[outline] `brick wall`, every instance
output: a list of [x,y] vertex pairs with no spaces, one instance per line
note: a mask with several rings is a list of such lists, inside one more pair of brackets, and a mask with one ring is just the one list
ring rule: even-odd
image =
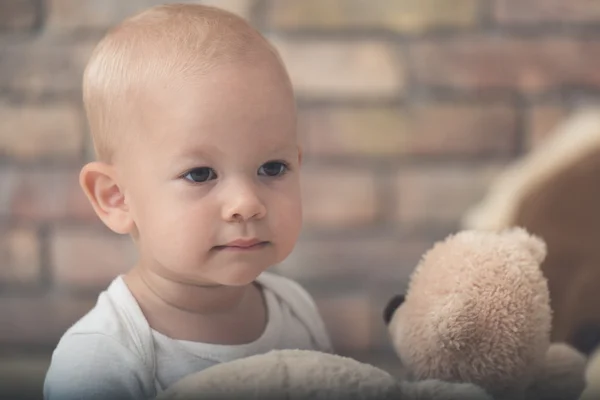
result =
[[[287,63],[297,91],[306,157],[304,180],[306,222],[304,234],[293,255],[278,270],[302,282],[318,301],[340,352],[383,365],[392,355],[380,316],[387,299],[405,287],[407,277],[422,253],[436,240],[457,229],[459,216],[480,197],[491,179],[508,162],[532,147],[578,102],[596,100],[600,83],[600,5],[584,0],[298,0],[211,0],[248,18],[276,44]],[[49,351],[66,328],[92,306],[95,296],[116,274],[125,271],[135,257],[129,239],[117,236],[100,225],[77,184],[78,169],[92,154],[80,102],[80,75],[91,49],[108,26],[158,0],[0,0],[0,351]]]

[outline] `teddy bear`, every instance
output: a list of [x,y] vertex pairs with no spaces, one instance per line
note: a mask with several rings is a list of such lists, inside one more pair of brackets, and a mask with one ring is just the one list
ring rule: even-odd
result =
[[567,344],[550,342],[551,312],[548,286],[540,268],[547,251],[544,241],[521,228],[513,228],[497,232],[487,231],[462,231],[439,242],[425,254],[411,276],[406,294],[394,296],[383,313],[394,347],[410,378],[415,380],[436,379],[451,382],[468,382],[476,384],[496,399],[540,399],[577,400],[584,390],[586,361],[583,355]]
[[549,345],[550,314],[547,286],[538,269],[545,254],[544,243],[521,229],[499,233],[466,231],[458,233],[437,244],[426,254],[413,273],[404,302],[392,301],[385,312],[393,345],[410,379],[399,378],[373,365],[362,363],[347,357],[307,350],[277,350],[217,365],[184,378],[160,394],[156,400],[211,399],[304,399],[475,400],[525,399],[540,399],[575,400],[583,389],[583,356],[564,345]]
[[247,400],[416,400],[493,400],[484,390],[472,384],[464,383],[451,383],[438,380],[425,380],[417,382],[408,382],[399,380],[380,368],[346,357],[309,350],[274,350],[264,354],[256,355],[216,365],[200,372],[185,377],[157,396],[156,400],[222,400],[226,399]]
[[585,107],[575,111],[552,131],[537,145],[505,167],[491,183],[483,198],[466,212],[459,229],[496,230],[519,226],[543,239],[548,248],[548,254],[542,265],[542,270],[548,281],[553,312],[553,321],[551,335],[553,341],[569,343],[585,354],[591,354],[600,342],[600,263],[600,177],[600,107]]
[[586,380],[587,384],[585,390],[579,400],[596,400],[600,399],[600,350],[596,349],[589,357],[588,361],[588,365],[586,369]]

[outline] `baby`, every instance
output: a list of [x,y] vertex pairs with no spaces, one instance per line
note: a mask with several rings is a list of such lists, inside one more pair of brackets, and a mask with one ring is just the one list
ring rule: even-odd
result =
[[308,349],[331,352],[330,340],[312,298],[295,282],[265,271],[289,256],[301,230],[300,170],[301,156],[297,135],[294,95],[286,70],[273,47],[241,18],[216,8],[192,4],[175,4],[155,7],[129,19],[110,31],[96,48],[84,74],[84,103],[98,159],[82,168],[79,182],[98,216],[114,232],[131,236],[139,253],[138,263],[126,274],[117,277],[99,297],[96,306],[64,334],[54,352],[44,385],[45,400],[96,399],[149,399],[185,376],[219,363],[275,349]]

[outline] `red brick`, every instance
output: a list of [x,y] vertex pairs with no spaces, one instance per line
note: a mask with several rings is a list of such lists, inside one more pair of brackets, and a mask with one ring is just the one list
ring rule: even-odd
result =
[[0,264],[0,283],[14,284],[34,283],[38,280],[41,266],[40,253],[40,245],[36,230],[29,228],[18,227],[14,228],[2,228],[0,231]]
[[576,23],[583,23],[596,22],[600,21],[600,3],[592,0],[496,0],[494,3],[494,15],[496,20],[501,23],[517,24],[530,23],[563,23],[567,22]]
[[[180,0],[130,0],[126,1],[118,0],[105,0],[101,1],[91,0],[48,0],[48,29],[52,32],[58,32],[69,33],[80,30],[104,30],[120,22],[127,17],[153,6],[168,3],[196,3],[200,1]],[[211,1],[204,1],[200,3],[215,5],[234,12],[248,18],[252,0],[213,0]]]
[[424,224],[441,224],[447,226],[458,224],[463,214],[478,201],[482,198],[495,176],[500,172],[501,166],[492,165],[470,166],[436,165],[407,168],[399,173],[396,181],[397,205],[397,220],[400,226],[407,227],[418,226]]
[[568,114],[568,112],[565,108],[558,105],[541,105],[533,107],[528,110],[527,121],[527,130],[526,145],[527,149],[531,149],[540,145],[549,135],[553,134],[554,130],[564,121]]
[[0,300],[0,345],[42,345],[51,346],[55,345],[64,332],[75,322],[94,306],[95,300],[41,295],[33,297],[26,297],[22,296],[14,297],[3,296]]
[[60,42],[46,35],[27,42],[10,42],[3,44],[2,55],[0,59],[0,89],[8,90],[21,93],[34,97],[47,93],[79,93],[83,71],[95,43],[86,43],[68,44]]
[[2,0],[0,3],[0,31],[27,31],[32,29],[35,25],[40,13],[39,2],[32,0]]
[[363,293],[352,293],[354,294],[326,297],[315,296],[315,301],[320,311],[331,338],[335,350],[339,352],[360,351],[366,351],[370,350],[371,344],[371,335],[372,311],[368,297]]
[[301,0],[278,0],[272,2],[268,15],[268,22],[277,29],[307,29],[332,30],[360,28],[381,28],[399,32],[417,33],[442,28],[461,28],[473,26],[478,22],[478,0],[455,0],[451,2],[444,0],[372,0],[367,3],[361,0]]
[[513,108],[503,105],[451,104],[422,104],[409,107],[378,107],[374,106],[357,108],[311,109],[300,113],[300,126],[307,138],[309,152],[320,155],[377,156],[404,155],[448,155],[509,154],[514,147],[516,131],[516,116]]
[[83,146],[83,139],[82,130],[83,122],[78,108],[72,104],[22,105],[11,105],[0,102],[0,118],[2,125],[0,132],[0,154],[4,154],[13,158],[26,160],[55,158],[56,159],[75,158],[80,156]]
[[72,169],[63,169],[57,170],[49,169],[23,170],[9,167],[0,170],[0,216],[40,222],[47,221],[54,221],[66,218],[96,221],[97,217],[79,185],[78,180],[78,170]]
[[55,228],[51,235],[51,263],[53,267],[54,279],[57,285],[97,288],[102,288],[108,285],[118,275],[128,271],[136,261],[136,253],[132,240],[127,236],[117,235],[105,229],[87,226],[89,227]]
[[413,45],[410,50],[413,67],[415,84],[471,90],[502,88],[507,89],[516,89],[531,93],[536,93],[571,85],[580,85],[596,88],[600,87],[600,71],[596,67],[600,62],[600,43],[596,40],[561,38],[556,36],[539,38],[476,37],[471,36],[434,41],[426,41]]
[[368,171],[356,169],[327,168],[307,166],[302,173],[304,219],[305,227],[331,229],[344,229],[369,224],[375,220],[377,209],[374,179]]
[[270,39],[279,51],[286,65],[298,95],[302,97],[343,99],[355,97],[366,98],[388,98],[397,96],[404,90],[405,82],[404,67],[396,56],[393,48],[387,44],[381,42],[364,40],[351,42],[321,39],[317,40],[296,40],[276,38]]

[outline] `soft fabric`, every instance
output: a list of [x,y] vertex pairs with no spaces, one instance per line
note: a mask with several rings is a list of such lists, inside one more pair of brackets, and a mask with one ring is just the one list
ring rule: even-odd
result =
[[468,382],[476,384],[498,399],[549,399],[576,400],[584,388],[583,374],[586,361],[581,354],[566,344],[550,346],[551,314],[548,286],[540,268],[546,254],[545,242],[521,228],[498,231],[464,231],[450,236],[427,252],[412,274],[404,300],[393,313],[388,327],[394,346],[410,377],[415,380],[438,379],[453,382]]
[[587,386],[585,390],[580,399],[581,400],[596,400],[600,399],[600,350],[595,350],[590,356],[588,360],[588,364],[586,370],[586,380]]
[[579,399],[586,385],[586,381],[585,377],[587,361],[584,355],[577,351],[572,347],[563,343],[552,343],[546,354],[546,359],[541,369],[535,377],[532,385],[527,388],[526,395],[526,399],[558,400]]
[[452,384],[439,381],[427,381],[415,383],[400,382],[386,372],[371,365],[362,363],[349,358],[312,351],[292,350],[282,350],[254,356],[228,363],[221,364],[185,378],[160,395],[156,400],[170,400],[233,399],[256,400],[282,399],[295,400],[492,400],[482,389],[468,384]]
[[64,334],[54,352],[44,387],[45,400],[96,399],[147,399],[153,397],[161,390],[191,373],[203,370],[217,364],[275,349],[299,348],[331,352],[331,344],[322,320],[311,297],[296,283],[286,278],[269,273],[264,273],[256,280],[263,290],[268,310],[268,323],[263,335],[253,343],[234,346],[215,345],[173,340],[151,329],[131,293],[121,277],[114,280],[107,290],[101,294],[95,307]]
[[536,148],[511,164],[492,182],[486,196],[465,215],[463,225],[464,229],[502,229],[513,226],[519,226],[542,238],[547,244],[548,254],[541,267],[548,280],[553,312],[553,328],[551,336],[552,341],[564,341],[589,354],[600,341],[600,244],[600,213],[597,208],[600,203],[600,109],[593,108],[579,111],[572,116]]

